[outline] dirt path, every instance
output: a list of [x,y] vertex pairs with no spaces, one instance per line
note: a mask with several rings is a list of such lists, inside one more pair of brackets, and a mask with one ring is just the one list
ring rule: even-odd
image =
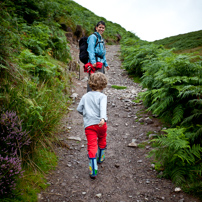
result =
[[[70,149],[60,146],[57,150],[59,157],[59,164],[57,170],[48,176],[49,188],[45,191],[39,194],[39,202],[43,202],[47,201],[52,202],[58,201],[67,202],[95,202],[99,201],[104,202],[143,202],[147,201],[152,202],[162,201],[171,202],[198,202],[200,201],[182,192],[175,192],[175,187],[169,180],[163,179],[159,179],[155,170],[153,170],[151,163],[151,159],[146,158],[147,154],[151,148],[148,144],[145,148],[131,147],[127,146],[132,142],[141,143],[149,139],[147,132],[155,133],[159,131],[161,127],[157,119],[152,118],[152,122],[147,114],[141,113],[143,124],[136,120],[136,114],[140,112],[143,108],[141,104],[136,105],[131,102],[136,96],[137,93],[142,90],[138,84],[132,82],[128,77],[125,71],[121,69],[121,63],[118,56],[120,46],[107,46],[107,54],[108,62],[111,67],[110,71],[106,72],[109,81],[109,85],[104,92],[108,97],[108,129],[106,158],[105,162],[98,167],[98,174],[97,179],[93,180],[89,178],[87,151],[86,152],[87,143],[84,132],[82,116],[75,110],[82,95],[86,93],[86,85],[85,74],[81,74],[81,80],[75,80],[75,85],[73,93],[77,93],[78,97],[75,99],[75,103],[71,105],[69,114],[64,117],[63,122],[64,131],[60,135],[61,140],[69,145]],[[118,90],[111,88],[111,85],[123,85],[128,87],[124,90]],[[77,138],[76,140],[69,140],[70,137]]]

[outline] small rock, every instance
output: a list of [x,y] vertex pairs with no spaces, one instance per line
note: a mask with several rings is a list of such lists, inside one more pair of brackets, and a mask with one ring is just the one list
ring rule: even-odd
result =
[[77,93],[73,93],[70,97],[74,99],[75,99],[79,96],[78,95]]
[[153,120],[148,117],[146,118],[145,118],[144,122],[148,124],[152,124],[153,122]]
[[115,167],[118,168],[121,166],[119,164],[115,164]]
[[177,187],[175,188],[175,192],[180,192],[181,190],[181,188]]
[[151,146],[148,146],[144,147],[148,150],[150,147]]
[[100,193],[95,195],[97,196],[95,197],[101,198],[102,194]]
[[128,147],[137,147],[138,146],[137,143],[132,142],[128,144]]
[[83,195],[87,194],[85,193],[87,192],[82,192]]
[[132,143],[136,143],[136,139],[132,139]]
[[139,121],[140,122],[144,122],[144,118],[140,118]]
[[68,108],[69,111],[73,111],[75,109],[73,108]]
[[78,137],[71,136],[66,139],[72,140],[81,141],[81,139],[82,138]]
[[142,163],[143,161],[142,160],[138,160],[137,163]]
[[152,139],[158,135],[156,134],[150,134],[149,137],[149,139]]

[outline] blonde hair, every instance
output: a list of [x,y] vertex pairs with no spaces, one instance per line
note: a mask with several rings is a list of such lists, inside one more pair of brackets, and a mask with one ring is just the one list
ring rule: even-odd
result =
[[106,88],[107,84],[107,80],[106,76],[102,73],[100,72],[96,72],[98,73],[91,74],[90,78],[89,79],[88,83],[91,89],[96,91],[97,90],[104,90],[102,89]]

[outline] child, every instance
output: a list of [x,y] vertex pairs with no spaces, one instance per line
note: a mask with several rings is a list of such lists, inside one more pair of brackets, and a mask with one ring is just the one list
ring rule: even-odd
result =
[[83,115],[85,134],[86,135],[88,144],[87,145],[88,155],[89,161],[90,177],[94,179],[96,178],[98,169],[97,163],[102,163],[105,158],[106,141],[107,131],[107,123],[106,125],[107,117],[107,96],[101,92],[107,85],[107,80],[105,75],[100,72],[96,72],[98,73],[91,74],[88,83],[92,90],[85,94],[81,99],[77,109],[78,112]]

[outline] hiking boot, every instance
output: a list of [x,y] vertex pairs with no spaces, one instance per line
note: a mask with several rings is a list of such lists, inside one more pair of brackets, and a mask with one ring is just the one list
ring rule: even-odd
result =
[[106,148],[102,149],[98,147],[98,152],[97,159],[97,163],[100,164],[105,160],[105,152]]
[[97,175],[98,170],[97,163],[97,159],[95,158],[89,158],[89,166],[90,174],[89,174],[92,179],[95,179]]

